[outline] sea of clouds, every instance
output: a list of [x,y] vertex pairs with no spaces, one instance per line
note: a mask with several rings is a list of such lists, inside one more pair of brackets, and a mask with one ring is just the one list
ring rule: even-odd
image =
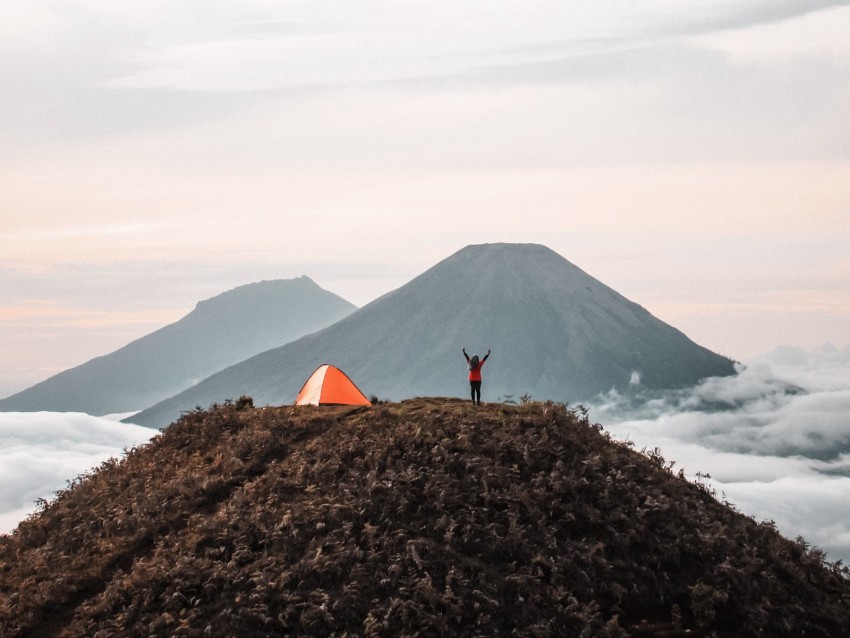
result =
[[[690,479],[702,481],[744,513],[758,520],[773,520],[786,538],[804,537],[806,541],[825,550],[829,560],[850,561],[850,347],[825,346],[813,351],[783,346],[740,367],[737,376],[707,379],[691,389],[668,392],[648,392],[636,385],[629,394],[611,393],[590,407],[590,418],[600,423],[615,439],[632,441],[637,449],[659,449],[666,460],[676,460],[675,469],[683,468]],[[711,479],[698,478],[698,473]]]
[[[615,439],[632,441],[637,449],[657,449],[693,480],[702,480],[742,512],[759,520],[773,520],[787,538],[801,537],[826,551],[830,560],[850,561],[850,346],[843,349],[827,346],[813,351],[784,347],[740,366],[737,376],[712,378],[686,390],[651,392],[641,388],[638,375],[633,375],[633,391],[627,394],[611,393],[589,407],[591,420],[601,423]],[[0,413],[0,533],[8,533],[36,509],[35,499],[49,499],[71,480],[111,457],[121,457],[124,450],[148,442],[158,431],[117,422],[117,418],[95,417],[81,413]]]
[[51,500],[57,491],[66,488],[69,481],[99,465],[108,458],[123,456],[123,451],[148,442],[159,431],[148,428],[117,422],[122,415],[111,417],[96,417],[85,414],[40,412],[28,413],[0,412],[0,533],[9,533],[23,520],[37,509],[35,504],[37,499]]

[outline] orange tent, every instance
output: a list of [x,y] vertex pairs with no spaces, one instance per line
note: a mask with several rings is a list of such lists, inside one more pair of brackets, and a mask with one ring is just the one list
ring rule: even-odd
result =
[[325,404],[348,405],[372,405],[369,400],[342,371],[332,365],[324,364],[315,371],[306,382],[300,391],[295,401],[295,405],[316,405]]

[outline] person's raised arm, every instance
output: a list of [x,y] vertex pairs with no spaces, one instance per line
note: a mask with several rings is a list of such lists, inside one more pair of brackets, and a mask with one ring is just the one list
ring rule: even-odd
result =
[[465,347],[463,347],[462,350],[467,362],[469,363],[470,361],[469,355],[466,352]]

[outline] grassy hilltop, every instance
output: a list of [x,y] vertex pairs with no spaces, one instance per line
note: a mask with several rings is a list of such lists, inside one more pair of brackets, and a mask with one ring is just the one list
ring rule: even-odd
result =
[[850,584],[843,569],[823,562],[821,553],[781,537],[771,525],[756,522],[717,501],[705,488],[676,475],[659,455],[640,453],[611,440],[581,412],[556,404],[474,406],[452,399],[419,399],[364,408],[253,408],[247,401],[190,412],[147,445],[80,478],[10,536],[0,537],[0,636],[654,636],[840,636],[850,624]]

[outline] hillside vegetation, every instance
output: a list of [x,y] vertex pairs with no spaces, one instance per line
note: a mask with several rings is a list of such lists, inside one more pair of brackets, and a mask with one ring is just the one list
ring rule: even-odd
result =
[[10,536],[0,537],[0,634],[6,636],[602,636],[840,636],[850,624],[850,585],[841,566],[825,564],[821,553],[781,537],[771,524],[760,524],[717,501],[706,488],[677,476],[657,453],[643,454],[611,440],[581,412],[553,403],[474,406],[452,399],[420,399],[362,408],[253,408],[248,400],[188,413],[148,444],[74,482]]

